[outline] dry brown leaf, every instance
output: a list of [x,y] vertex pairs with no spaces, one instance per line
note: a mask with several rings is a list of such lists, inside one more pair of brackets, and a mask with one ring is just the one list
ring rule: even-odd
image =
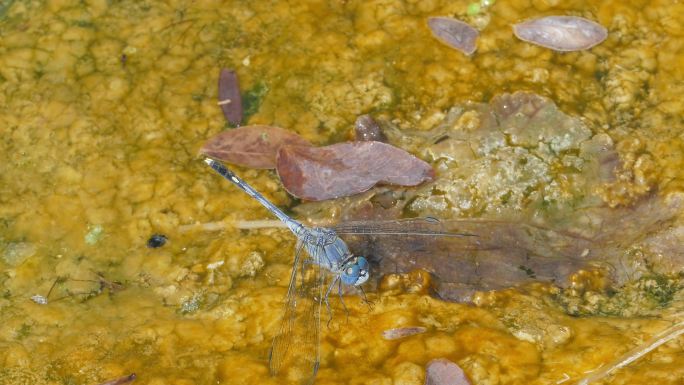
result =
[[374,141],[340,143],[324,147],[282,146],[278,152],[276,168],[284,186],[289,193],[300,198],[310,200],[324,200],[353,195],[367,190],[379,183],[413,186],[434,178],[434,172],[430,165],[403,150],[388,144]]
[[276,155],[279,148],[284,145],[299,146],[310,146],[310,143],[295,133],[278,127],[261,125],[246,126],[222,132],[208,140],[198,152],[219,160],[247,167],[261,169],[268,169],[275,168]]

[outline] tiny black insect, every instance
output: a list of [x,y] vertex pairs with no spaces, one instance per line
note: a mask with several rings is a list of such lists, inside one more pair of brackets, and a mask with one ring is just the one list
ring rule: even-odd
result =
[[161,247],[166,243],[167,239],[168,238],[164,235],[160,234],[154,234],[148,239],[147,243],[147,247],[150,248],[157,248]]

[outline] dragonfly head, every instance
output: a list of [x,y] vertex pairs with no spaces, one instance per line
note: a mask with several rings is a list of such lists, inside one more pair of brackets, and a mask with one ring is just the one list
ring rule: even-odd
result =
[[369,277],[369,263],[363,256],[355,256],[346,261],[341,272],[340,277],[344,284],[358,286],[366,282]]

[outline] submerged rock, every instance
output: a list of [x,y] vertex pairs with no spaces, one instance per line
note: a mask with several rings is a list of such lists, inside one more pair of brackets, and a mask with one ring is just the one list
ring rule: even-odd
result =
[[684,254],[678,247],[684,225],[677,217],[683,203],[682,196],[659,197],[652,195],[616,207],[605,200],[604,186],[611,186],[628,163],[622,163],[611,137],[597,129],[591,129],[581,118],[565,115],[548,98],[520,92],[495,97],[489,104],[470,103],[452,108],[442,123],[428,132],[401,130],[384,121],[379,121],[390,142],[430,160],[437,171],[437,179],[416,189],[381,187],[355,197],[298,206],[295,211],[311,220],[334,217],[342,221],[371,220],[391,221],[404,217],[435,217],[441,220],[426,230],[473,234],[477,237],[455,237],[367,235],[345,236],[353,252],[366,256],[373,264],[373,274],[377,277],[423,269],[433,275],[433,291],[443,299],[468,302],[476,291],[496,290],[536,281],[548,282],[566,288],[574,284],[577,271],[600,271],[617,286],[649,273],[669,274],[681,272],[684,262]]
[[495,96],[489,103],[467,103],[451,108],[442,121],[429,131],[399,129],[394,122],[377,119],[390,143],[416,154],[432,163],[437,174],[434,182],[412,189],[398,189],[376,188],[367,194],[335,201],[300,206],[297,211],[309,217],[328,217],[329,208],[336,207],[342,210],[340,219],[381,218],[395,218],[403,216],[432,216],[440,218],[475,217],[494,217],[503,218],[520,215],[521,211],[530,211],[525,216],[538,218],[561,217],[571,214],[575,207],[596,206],[602,204],[602,199],[594,190],[599,186],[614,180],[615,169],[619,166],[618,156],[611,138],[603,132],[595,132],[580,118],[564,114],[550,99],[526,92]]

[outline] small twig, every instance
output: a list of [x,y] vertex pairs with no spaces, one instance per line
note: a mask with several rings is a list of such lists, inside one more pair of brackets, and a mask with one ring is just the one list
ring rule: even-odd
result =
[[132,373],[132,374],[112,380],[99,384],[100,385],[122,385],[127,384],[135,380],[137,377],[135,373]]
[[221,231],[229,228],[233,228],[243,230],[268,229],[273,228],[286,228],[285,224],[278,220],[239,220],[235,221],[222,221],[202,223],[183,225],[178,228],[181,233],[197,230],[206,231]]
[[46,300],[48,300],[51,293],[55,287],[57,283],[61,281],[63,282],[66,279],[63,277],[57,277],[51,286],[46,296],[45,297]]
[[630,350],[612,362],[600,369],[595,371],[579,380],[575,385],[587,385],[602,379],[615,371],[628,365],[654,350],[660,346],[676,338],[684,333],[684,321],[681,321],[655,335],[644,343]]

